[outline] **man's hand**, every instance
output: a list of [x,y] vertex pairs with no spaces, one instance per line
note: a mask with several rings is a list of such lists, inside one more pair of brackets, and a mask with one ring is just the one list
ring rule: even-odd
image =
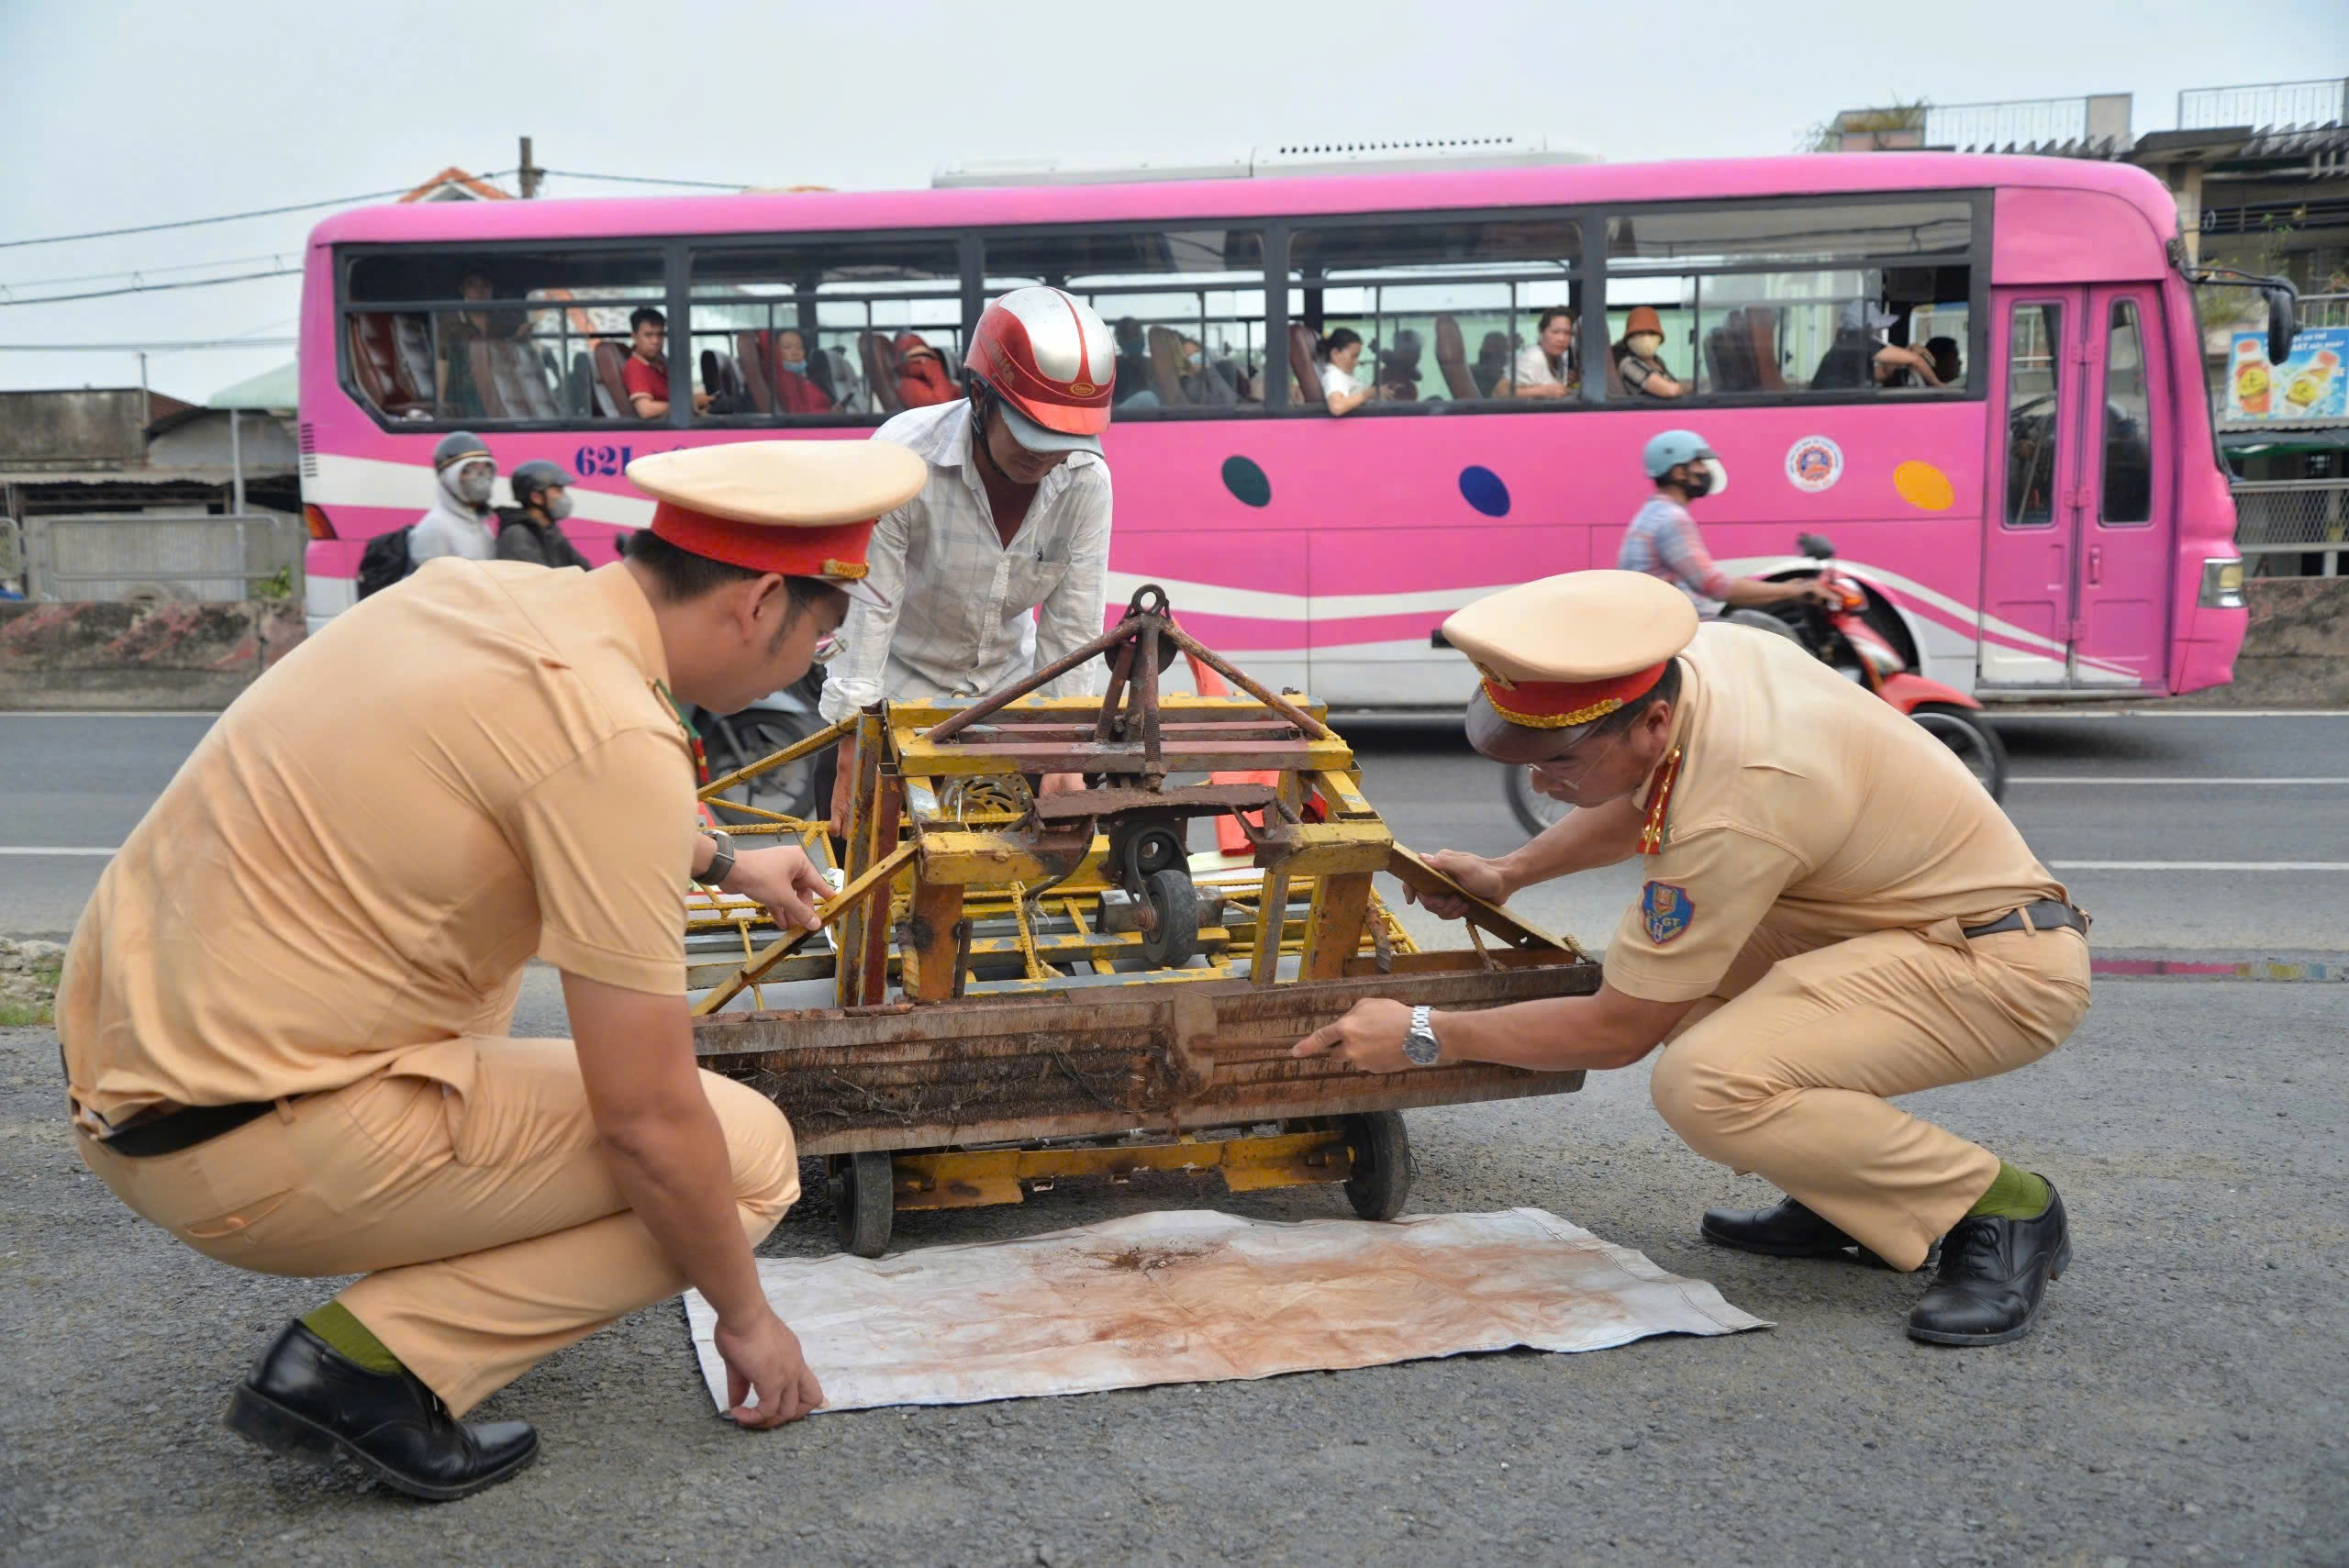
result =
[[713,400],[711,394],[697,391],[693,395],[693,405],[696,413],[706,413]]
[[1362,1071],[1380,1073],[1404,1072],[1414,1066],[1404,1051],[1412,1010],[1405,1004],[1390,999],[1372,998],[1358,1002],[1343,1018],[1313,1032],[1292,1048],[1293,1057],[1331,1055]]
[[[1514,891],[1497,861],[1465,852],[1446,850],[1428,857],[1427,863],[1466,892],[1497,906],[1504,904]],[[1408,893],[1408,896],[1442,919],[1464,918],[1469,907],[1466,900],[1448,893]]]
[[1037,793],[1041,796],[1081,792],[1085,788],[1084,774],[1070,773],[1042,774]]
[[1818,578],[1801,579],[1794,598],[1825,610],[1841,611],[1845,607],[1842,592]]
[[[739,1330],[721,1320],[714,1330],[714,1343],[728,1369],[728,1399],[731,1419],[743,1428],[768,1429],[800,1418],[823,1404],[825,1396],[812,1371],[807,1366],[800,1343],[792,1330],[769,1310]],[[759,1398],[755,1406],[748,1401],[754,1389]]]
[[751,898],[770,911],[779,927],[818,929],[821,923],[816,908],[829,897],[829,885],[802,848],[787,845],[740,851],[721,891]]

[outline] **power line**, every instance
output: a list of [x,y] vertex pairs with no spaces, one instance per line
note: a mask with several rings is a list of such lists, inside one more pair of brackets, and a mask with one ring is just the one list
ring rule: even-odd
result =
[[279,268],[217,278],[144,284],[70,294],[39,295],[34,297],[0,299],[0,307],[28,306],[112,297],[128,295],[207,287],[262,279],[296,275],[301,268]]
[[[150,233],[307,211],[406,195],[412,186],[401,187],[328,199],[192,219],[31,239],[0,240],[0,250]],[[514,171],[499,170],[474,178],[492,181]]]
[[746,184],[726,183],[691,180],[661,179],[546,169],[540,172],[543,174],[573,179],[652,185],[693,187],[740,193],[751,188]]
[[264,261],[280,262],[288,250],[281,249],[272,252],[102,272],[19,280],[12,284],[0,284],[0,295],[22,288],[108,281],[119,278],[142,279],[147,276],[191,272]]
[[239,339],[166,341],[131,341],[106,343],[0,343],[0,352],[110,352],[120,353],[191,351],[294,346],[299,340],[291,335]]

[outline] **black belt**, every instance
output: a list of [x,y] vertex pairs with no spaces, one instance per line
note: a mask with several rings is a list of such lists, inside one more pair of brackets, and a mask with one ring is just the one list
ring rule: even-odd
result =
[[129,1158],[146,1158],[179,1152],[247,1124],[273,1108],[273,1102],[253,1102],[186,1107],[117,1129],[96,1142],[108,1151]]
[[1972,939],[2020,930],[2046,930],[2060,928],[2073,929],[2086,937],[2088,931],[2089,917],[2062,901],[2045,900],[2034,903],[1987,924],[1961,929],[1963,936]]

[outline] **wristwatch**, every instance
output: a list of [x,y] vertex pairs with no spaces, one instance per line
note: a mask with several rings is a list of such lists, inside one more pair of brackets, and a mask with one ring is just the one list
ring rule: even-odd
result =
[[1431,1006],[1419,1006],[1412,1008],[1409,1028],[1403,1046],[1408,1059],[1416,1066],[1431,1066],[1438,1062],[1441,1047],[1431,1026]]
[[724,832],[713,829],[704,829],[703,834],[712,841],[715,851],[707,869],[693,880],[703,885],[715,889],[720,886],[735,865],[736,852],[730,837]]

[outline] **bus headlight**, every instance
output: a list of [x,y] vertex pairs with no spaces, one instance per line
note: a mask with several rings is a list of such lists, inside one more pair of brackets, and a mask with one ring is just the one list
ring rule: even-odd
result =
[[2243,586],[2243,564],[2240,558],[2213,559],[2205,560],[2199,604],[2202,607],[2237,609],[2244,607]]

